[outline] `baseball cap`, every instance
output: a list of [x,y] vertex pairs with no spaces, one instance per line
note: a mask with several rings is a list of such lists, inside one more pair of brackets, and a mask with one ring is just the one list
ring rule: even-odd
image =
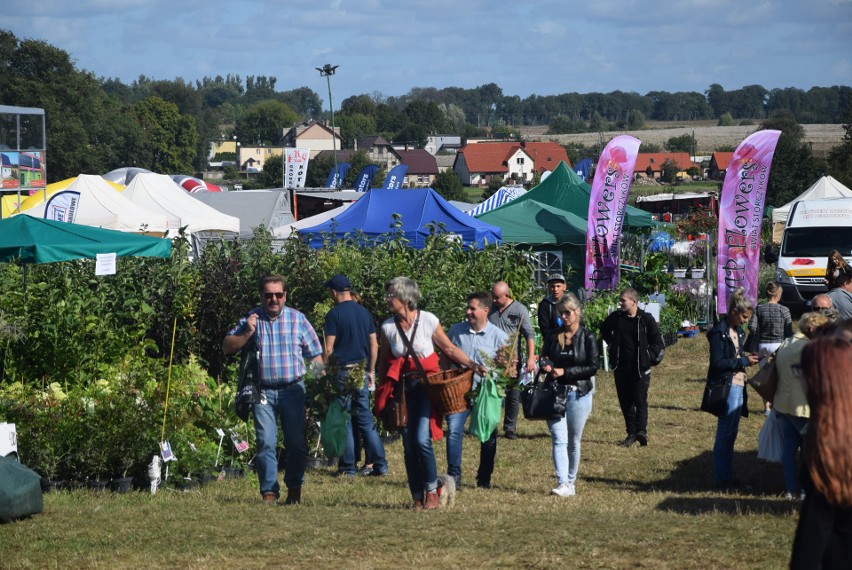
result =
[[548,279],[548,283],[556,281],[559,281],[563,283],[566,283],[565,277],[561,274],[556,273],[558,274],[551,274]]
[[325,287],[333,289],[338,292],[350,290],[351,288],[351,283],[349,279],[342,274],[337,274],[323,284]]

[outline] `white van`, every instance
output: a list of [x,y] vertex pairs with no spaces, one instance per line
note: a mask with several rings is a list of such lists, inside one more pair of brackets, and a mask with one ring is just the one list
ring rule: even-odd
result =
[[785,227],[775,275],[776,281],[783,287],[782,304],[799,308],[807,304],[815,295],[828,291],[824,280],[828,254],[836,248],[848,262],[852,262],[852,198],[834,198],[828,199],[799,201],[792,205]]

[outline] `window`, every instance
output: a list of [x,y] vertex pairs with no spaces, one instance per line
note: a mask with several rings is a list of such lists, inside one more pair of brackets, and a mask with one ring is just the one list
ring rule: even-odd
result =
[[559,273],[563,273],[562,256],[562,252],[557,250],[552,250],[548,251],[542,251],[534,252],[534,260],[533,258],[535,276],[535,280],[542,288],[546,288],[547,279],[550,274]]
[[526,162],[525,161],[524,157],[519,157],[516,159],[516,163],[520,165],[522,165]]

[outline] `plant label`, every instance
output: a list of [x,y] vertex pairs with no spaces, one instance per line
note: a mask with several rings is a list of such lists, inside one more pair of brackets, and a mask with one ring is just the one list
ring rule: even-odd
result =
[[176,461],[177,459],[172,450],[170,444],[168,440],[167,440],[160,443],[161,455],[164,463],[171,461]]

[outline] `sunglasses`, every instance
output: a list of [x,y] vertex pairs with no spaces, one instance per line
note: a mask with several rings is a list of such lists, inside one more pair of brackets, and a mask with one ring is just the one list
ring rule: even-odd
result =
[[274,298],[273,297],[280,300],[284,297],[285,293],[283,292],[265,292],[264,295],[264,299],[268,300],[272,300]]

